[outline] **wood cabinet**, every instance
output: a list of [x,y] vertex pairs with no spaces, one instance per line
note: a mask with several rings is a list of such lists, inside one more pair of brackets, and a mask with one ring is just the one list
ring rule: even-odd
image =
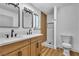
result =
[[0,55],[5,56],[40,56],[41,52],[40,54],[41,50],[41,46],[42,48],[41,44],[43,40],[44,42],[43,37],[43,35],[35,37],[34,37],[30,39],[18,42],[11,44],[3,46],[0,47]]
[[11,55],[9,54],[13,55],[11,54],[16,55],[17,55],[16,51],[18,50],[18,51],[25,46],[31,45],[30,44],[30,40],[24,40],[19,42],[13,43],[8,45],[0,46],[0,55],[6,56],[4,55]]
[[47,38],[47,15],[42,12],[41,13],[41,32],[44,36],[44,40],[48,39]]
[[8,56],[30,56],[30,45],[26,45],[28,46],[23,47],[12,52],[8,54],[5,55]]
[[37,42],[33,42],[32,44],[31,42],[31,56],[37,56]]
[[30,56],[30,45],[26,45],[28,46],[22,47],[19,51],[23,52],[22,53],[22,56]]
[[38,45],[37,43],[38,46],[37,51],[37,55],[40,56],[41,52],[41,44],[38,40]]
[[43,35],[41,36],[39,36],[31,39],[31,56],[40,56],[41,52],[41,41],[43,41]]
[[40,56],[41,48],[41,43],[37,41],[32,43],[31,44],[31,56]]
[[20,51],[17,50],[15,51],[14,51],[10,53],[5,55],[6,56],[18,56],[18,52]]

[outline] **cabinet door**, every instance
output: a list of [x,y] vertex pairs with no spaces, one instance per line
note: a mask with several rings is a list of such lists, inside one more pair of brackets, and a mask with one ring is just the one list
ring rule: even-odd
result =
[[20,51],[16,50],[18,51],[15,51],[6,55],[7,56],[18,56],[18,52]]
[[33,42],[32,44],[31,42],[31,56],[37,56],[37,42]]
[[40,56],[41,52],[41,43],[39,42],[36,44],[38,45],[37,50],[37,55]]
[[20,49],[18,49],[18,50],[11,53],[7,54],[7,56],[30,56],[30,45],[26,45],[28,46],[23,47]]
[[30,56],[30,45],[28,45],[19,50],[22,51],[22,56]]

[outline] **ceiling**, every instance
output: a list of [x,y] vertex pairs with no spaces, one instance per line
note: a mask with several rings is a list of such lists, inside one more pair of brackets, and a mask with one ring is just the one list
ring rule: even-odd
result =
[[66,6],[71,4],[73,3],[32,3],[33,7],[34,6],[43,12],[47,14],[53,14],[54,12],[54,6],[61,7],[62,6]]

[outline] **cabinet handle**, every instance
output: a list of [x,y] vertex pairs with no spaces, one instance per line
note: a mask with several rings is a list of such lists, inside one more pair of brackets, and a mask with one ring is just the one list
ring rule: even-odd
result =
[[18,56],[22,56],[22,51],[19,51],[18,54]]
[[39,46],[38,45],[40,44],[37,43],[37,49]]

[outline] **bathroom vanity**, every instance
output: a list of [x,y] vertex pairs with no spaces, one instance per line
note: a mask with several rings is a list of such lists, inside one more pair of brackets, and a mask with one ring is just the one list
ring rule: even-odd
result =
[[[39,14],[32,11],[24,7],[23,4],[18,4],[20,5],[11,3],[9,4],[4,4],[5,5],[1,4],[0,6],[0,8],[1,6],[0,11],[4,12],[5,10],[5,15],[4,13],[0,13],[0,19],[1,17],[0,22],[1,20],[0,28],[9,28],[7,29],[6,29],[6,31],[3,31],[4,29],[2,30],[4,33],[1,34],[0,32],[1,35],[3,34],[4,36],[2,36],[0,38],[0,56],[39,56],[41,51],[43,48],[43,46],[41,46],[41,43],[45,41],[46,41],[47,37],[47,15],[46,15],[42,12],[40,12],[41,17],[40,18]],[[36,30],[37,31],[39,31],[43,34],[37,34],[35,31],[35,33],[34,35],[32,29]],[[10,34],[14,32],[15,35],[16,33],[15,37],[12,37],[14,36]],[[27,34],[28,32],[28,35],[23,35],[22,32],[25,31],[24,34]],[[15,32],[12,30],[10,33],[9,29],[10,30],[12,29],[16,30],[15,31]],[[2,38],[5,36],[5,34],[7,34],[6,37],[7,38]],[[11,9],[9,10],[11,11],[7,10],[6,5],[7,5],[8,9]],[[19,35],[22,34],[22,36],[16,37],[18,35]],[[2,21],[3,20],[2,19],[6,20],[7,21]],[[23,29],[21,30],[19,32],[19,29]],[[7,30],[9,31],[7,33]],[[28,20],[29,18],[29,22]],[[7,16],[8,15],[10,16]],[[21,18],[23,19],[20,19]],[[9,22],[11,23],[8,23]]]
[[44,16],[42,12],[42,14],[41,21],[42,19],[41,23],[41,29],[40,29],[42,34],[33,34],[33,33],[29,35],[25,35],[13,38],[8,38],[4,39],[6,38],[1,38],[0,41],[0,55],[3,56],[39,56],[41,52],[41,51],[44,47],[40,44],[43,43],[45,40],[46,42],[47,34],[46,25],[44,24],[48,24],[44,21],[47,19],[43,19],[45,16],[45,14]]
[[[36,35],[29,38],[25,37],[27,38],[20,38],[20,42],[18,37],[16,40],[16,41],[11,42],[7,42],[0,44],[0,55],[5,56],[39,56],[42,48],[41,43],[46,40],[43,38],[45,38],[42,34],[38,34],[40,35]],[[10,39],[5,39],[8,40]]]

